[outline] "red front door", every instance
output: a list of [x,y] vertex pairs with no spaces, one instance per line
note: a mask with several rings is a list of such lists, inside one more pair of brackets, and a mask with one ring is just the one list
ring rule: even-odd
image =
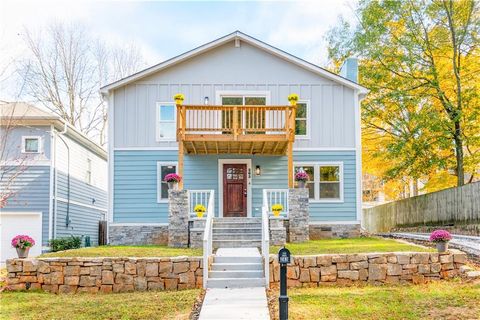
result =
[[247,164],[223,164],[223,217],[247,217]]

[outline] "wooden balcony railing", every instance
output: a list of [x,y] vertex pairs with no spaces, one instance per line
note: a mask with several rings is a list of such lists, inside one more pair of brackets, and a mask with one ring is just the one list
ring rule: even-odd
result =
[[285,154],[289,143],[294,142],[295,132],[295,106],[253,106],[249,105],[219,106],[195,105],[177,105],[177,140],[183,144],[186,153],[203,154],[235,153],[240,154],[269,154],[276,155]]

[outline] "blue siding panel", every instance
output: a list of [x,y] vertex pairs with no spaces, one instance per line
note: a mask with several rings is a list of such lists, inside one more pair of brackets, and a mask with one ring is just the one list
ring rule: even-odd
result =
[[[8,201],[6,207],[2,208],[2,210],[15,211],[27,211],[42,212],[42,245],[48,245],[49,221],[49,200],[50,166],[29,166],[14,179],[13,188],[19,190]],[[6,168],[7,175],[17,171],[12,171]],[[8,178],[3,180],[8,182]]]
[[[157,203],[157,162],[177,162],[177,151],[145,150],[139,151],[115,151],[114,173],[114,222],[159,223],[168,223],[168,203]],[[231,155],[204,155],[194,156],[186,155],[184,159],[184,188],[192,190],[215,189],[216,199],[216,213],[219,213],[218,164],[218,159],[252,159],[252,215],[257,216],[261,215],[263,188],[287,188],[288,183],[287,170],[287,157]],[[344,203],[310,203],[311,221],[344,221],[356,219],[355,174],[355,151],[295,151],[294,156],[294,161],[303,162],[344,161]],[[262,174],[255,177],[253,170],[257,165],[261,166]]]

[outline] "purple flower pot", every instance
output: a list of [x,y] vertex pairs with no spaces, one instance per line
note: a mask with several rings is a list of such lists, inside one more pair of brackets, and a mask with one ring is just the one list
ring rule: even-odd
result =
[[17,253],[18,257],[18,258],[23,259],[28,257],[30,247],[25,247],[27,248],[16,248]]
[[177,187],[178,183],[176,182],[167,182],[168,188],[172,190],[177,190]]
[[298,185],[298,188],[305,188],[306,182],[304,181],[297,181]]

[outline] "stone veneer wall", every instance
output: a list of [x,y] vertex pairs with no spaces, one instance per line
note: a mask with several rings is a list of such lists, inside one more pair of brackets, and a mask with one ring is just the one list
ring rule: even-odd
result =
[[151,226],[147,225],[141,226],[115,225],[109,225],[109,244],[114,245],[166,245],[168,242],[168,225],[160,226]]
[[309,240],[309,209],[308,188],[290,188],[288,193],[289,209],[289,230],[288,241],[292,243],[304,242]]
[[361,229],[360,224],[326,224],[314,223],[316,224],[309,223],[309,229],[310,239],[313,240],[321,239],[342,238],[350,238],[359,237],[361,234]]
[[[382,283],[412,283],[417,284],[429,281],[450,278],[459,274],[459,268],[467,262],[466,254],[457,250],[450,250],[450,252],[442,254],[436,253],[380,253],[358,254],[339,254],[335,255],[329,254],[313,256],[303,256],[293,257],[293,262],[287,268],[287,287],[331,285],[349,285],[357,282]],[[277,256],[270,255],[270,283],[279,283],[279,267]]]
[[17,259],[7,260],[7,286],[13,290],[40,289],[54,293],[97,292],[119,292],[157,290],[176,290],[202,287],[203,276],[202,257],[166,257],[164,258],[57,258]]
[[168,236],[168,246],[173,247],[188,247],[189,243],[189,195],[188,190],[168,190],[169,198],[169,213]]

